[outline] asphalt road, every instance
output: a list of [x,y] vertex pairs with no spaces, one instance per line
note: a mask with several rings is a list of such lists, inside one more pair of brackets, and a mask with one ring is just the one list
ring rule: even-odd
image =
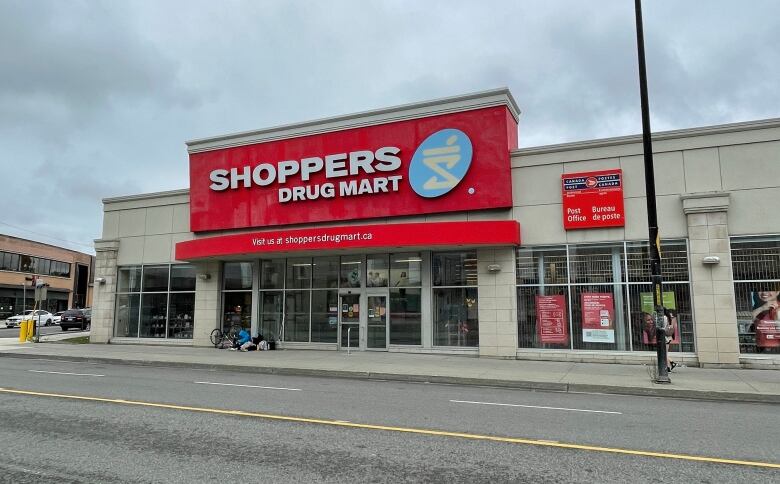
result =
[[[20,329],[18,327],[12,328],[8,328],[2,327],[0,330],[0,338],[18,338],[19,333]],[[48,327],[44,326],[40,327],[41,335],[54,334],[61,333],[62,331],[59,325],[54,325]],[[76,332],[76,330],[74,329],[69,332]]]
[[[0,482],[208,482],[232,480],[254,482],[780,482],[780,469],[721,463],[718,458],[780,464],[778,406],[607,395],[551,393],[479,387],[297,377],[24,359],[0,358]],[[681,454],[705,457],[702,462],[669,458]],[[636,455],[611,452],[604,448],[638,451]],[[50,394],[9,393],[10,389]]]

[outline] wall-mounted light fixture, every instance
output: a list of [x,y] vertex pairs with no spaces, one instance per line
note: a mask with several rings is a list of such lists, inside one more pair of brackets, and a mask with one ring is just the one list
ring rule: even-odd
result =
[[102,277],[96,277],[95,279],[95,283],[102,285],[106,283],[106,279]]
[[500,272],[501,270],[501,266],[498,264],[491,264],[487,266],[488,273],[489,272],[493,273]]
[[197,274],[197,276],[198,278],[205,281],[205,280],[209,280],[211,277],[212,276],[208,273],[201,273]]
[[707,265],[712,265],[719,264],[721,259],[717,256],[706,256],[702,258],[702,264]]

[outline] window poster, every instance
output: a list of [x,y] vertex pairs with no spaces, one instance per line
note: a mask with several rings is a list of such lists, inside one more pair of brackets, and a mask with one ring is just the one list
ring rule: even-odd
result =
[[780,315],[778,314],[780,306],[780,291],[759,291],[750,293],[750,303],[752,319],[752,323],[748,330],[755,333],[756,348],[760,351],[771,348],[776,348],[780,347]]
[[602,343],[615,343],[614,306],[613,295],[610,293],[581,293],[582,320],[583,342]]
[[[654,311],[653,296],[653,292],[644,292],[640,294],[640,298],[642,317],[642,339],[643,344],[656,344],[656,336],[655,323],[652,316]],[[671,311],[676,318],[676,306],[675,293],[671,291],[664,291],[662,297],[663,306],[667,309]],[[678,329],[674,335],[671,344],[680,344],[679,317],[676,325]]]
[[552,344],[569,345],[569,338],[567,312],[565,298],[563,295],[537,295],[535,299],[536,304],[537,332],[540,344]]

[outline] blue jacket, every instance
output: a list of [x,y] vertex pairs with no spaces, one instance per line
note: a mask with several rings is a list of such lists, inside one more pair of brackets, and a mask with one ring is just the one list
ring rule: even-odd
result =
[[243,329],[239,332],[238,337],[238,342],[239,344],[243,344],[247,342],[251,339],[251,336],[249,332],[248,332],[244,329]]

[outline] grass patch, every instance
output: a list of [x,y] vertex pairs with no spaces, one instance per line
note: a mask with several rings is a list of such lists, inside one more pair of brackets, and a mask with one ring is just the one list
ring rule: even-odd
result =
[[77,337],[69,338],[57,341],[51,341],[51,343],[77,344],[88,344],[89,342],[89,336],[79,336]]

